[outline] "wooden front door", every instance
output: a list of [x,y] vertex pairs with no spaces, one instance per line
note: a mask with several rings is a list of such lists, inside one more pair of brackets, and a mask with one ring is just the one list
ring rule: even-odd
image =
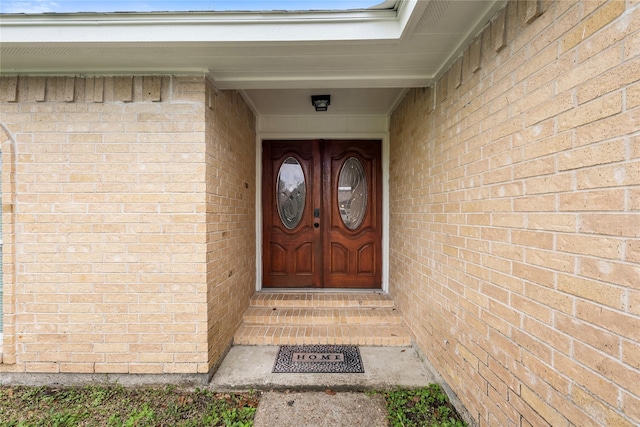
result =
[[381,289],[382,230],[381,175],[381,142],[377,140],[356,141],[344,140],[316,140],[312,141],[263,141],[263,288],[348,288]]

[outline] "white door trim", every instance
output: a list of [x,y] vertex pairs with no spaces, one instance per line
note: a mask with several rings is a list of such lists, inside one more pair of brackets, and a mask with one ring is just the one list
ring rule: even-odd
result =
[[[382,292],[388,292],[389,288],[389,190],[389,146],[388,117],[375,117],[385,121],[385,131],[381,133],[380,128],[381,123],[377,121],[374,132],[368,132],[364,128],[356,131],[329,129],[325,131],[316,131],[302,132],[298,129],[291,132],[284,130],[277,132],[260,132],[260,121],[256,134],[256,224],[256,290],[260,291],[262,287],[262,221],[263,217],[261,196],[262,192],[262,141],[271,139],[284,140],[342,139],[378,139],[382,141],[382,207],[383,213],[382,224]],[[308,123],[309,117],[299,117],[302,121]]]

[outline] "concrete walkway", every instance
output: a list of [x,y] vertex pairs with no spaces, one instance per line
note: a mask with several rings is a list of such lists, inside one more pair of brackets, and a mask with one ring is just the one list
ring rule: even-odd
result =
[[236,346],[231,349],[210,383],[211,388],[218,391],[237,391],[258,390],[264,392],[255,417],[255,427],[297,426],[323,427],[358,426],[377,427],[387,426],[385,402],[381,395],[364,394],[365,390],[379,390],[400,387],[409,388],[422,387],[435,382],[435,377],[422,362],[412,347],[359,347],[365,370],[364,374],[275,374],[271,372],[275,362],[279,346]]
[[329,393],[321,392],[265,392],[262,397],[254,421],[254,427],[338,427],[345,426],[388,427],[386,416],[387,412],[383,395],[368,395],[364,393],[350,392]]

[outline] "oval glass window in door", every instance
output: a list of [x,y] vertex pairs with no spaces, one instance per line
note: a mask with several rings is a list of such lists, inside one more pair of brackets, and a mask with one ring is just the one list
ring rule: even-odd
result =
[[364,168],[361,162],[356,157],[350,157],[343,165],[338,178],[338,207],[343,222],[347,228],[354,230],[360,226],[365,216],[368,201],[367,180]]
[[303,170],[299,162],[294,157],[288,157],[281,166],[278,174],[276,195],[278,212],[283,225],[288,229],[294,229],[299,223],[302,218],[305,205],[306,195],[306,184]]

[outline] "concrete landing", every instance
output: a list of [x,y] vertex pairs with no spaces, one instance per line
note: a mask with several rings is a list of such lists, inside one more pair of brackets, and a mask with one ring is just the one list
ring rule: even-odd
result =
[[354,426],[383,427],[388,425],[386,408],[383,396],[379,394],[370,395],[357,391],[390,389],[398,387],[410,388],[426,386],[436,381],[434,376],[420,359],[413,347],[359,347],[365,371],[363,374],[326,374],[272,373],[279,346],[233,346],[211,381],[210,387],[217,391],[241,391],[254,390],[263,391],[254,421],[254,427],[297,427],[301,426],[316,427]]
[[210,382],[211,389],[222,391],[244,391],[252,389],[261,391],[278,390],[289,390],[322,391],[329,389],[336,391],[353,391],[395,388],[400,387],[410,388],[427,386],[435,381],[435,377],[422,362],[412,347],[359,347],[365,370],[364,374],[317,374],[281,373],[275,374],[271,372],[278,352],[279,346],[233,346]]

